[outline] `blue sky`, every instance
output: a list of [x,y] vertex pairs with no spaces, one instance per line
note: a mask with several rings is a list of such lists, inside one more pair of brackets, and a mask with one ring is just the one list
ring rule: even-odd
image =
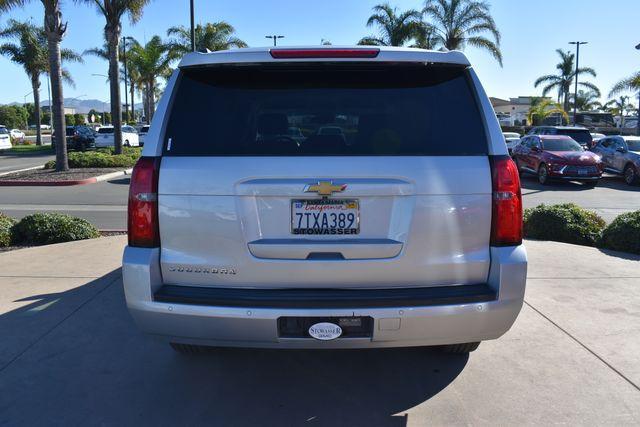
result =
[[[470,48],[466,52],[490,96],[505,97],[540,94],[540,90],[533,87],[534,80],[540,75],[554,72],[558,60],[555,48],[574,49],[567,43],[572,40],[585,40],[590,42],[581,49],[580,64],[592,67],[599,73],[595,81],[605,95],[616,81],[640,69],[640,51],[633,49],[640,41],[640,0],[531,0],[491,0],[492,12],[503,37],[502,44],[504,63],[503,69],[485,52]],[[364,26],[372,8],[380,0],[326,0],[318,1],[282,0],[196,0],[196,22],[225,20],[235,26],[238,36],[253,47],[268,45],[263,35],[277,33],[287,37],[279,42],[283,45],[319,44],[321,39],[328,39],[334,44],[354,44],[362,37],[375,31]],[[189,0],[154,0],[145,10],[142,19],[134,26],[126,19],[123,26],[125,35],[130,35],[142,42],[157,34],[165,37],[167,28],[174,25],[189,25]],[[63,46],[80,52],[103,43],[104,18],[98,15],[93,7],[62,0],[63,16],[69,23]],[[68,68],[76,81],[76,87],[64,87],[65,97],[108,99],[108,88],[104,78],[91,76],[92,73],[106,74],[107,62],[87,56],[84,64],[69,64]],[[27,78],[19,67],[0,57],[0,103],[21,102],[31,89]],[[35,0],[23,9],[16,9],[0,17],[0,27],[10,18],[29,19],[41,24],[43,14],[41,2]],[[400,9],[421,8],[422,0],[395,0],[390,3]],[[46,86],[43,81],[42,99],[46,99]]]

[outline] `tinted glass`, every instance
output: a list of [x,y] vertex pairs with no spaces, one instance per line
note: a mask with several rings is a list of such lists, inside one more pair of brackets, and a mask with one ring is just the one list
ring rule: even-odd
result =
[[114,128],[100,128],[99,130],[98,128],[98,133],[101,134],[110,134],[114,133]]
[[147,132],[149,131],[149,127],[151,126],[143,126],[140,130],[140,132]]
[[626,140],[626,142],[627,146],[630,151],[640,151],[640,140]]
[[0,127],[0,134],[9,134],[9,132],[6,128],[2,127]]
[[544,150],[551,151],[583,151],[581,145],[574,141],[569,139],[545,139],[543,142],[543,146]]
[[[447,67],[405,66],[333,66],[325,64],[292,68],[280,66],[272,67],[213,68],[183,71],[172,106],[165,139],[172,138],[171,150],[164,155],[185,156],[213,156],[398,155],[481,155],[487,153],[487,143],[481,117],[464,69]],[[293,139],[289,131],[291,127],[300,129],[303,138]],[[194,123],[207,123],[207,132],[203,134],[202,128]]]
[[589,144],[592,142],[592,138],[590,132],[584,128],[584,130],[578,129],[558,129],[557,134],[569,136],[576,141],[582,144]]
[[66,127],[66,135],[69,136],[73,136],[75,133],[75,127],[68,127],[70,126]]

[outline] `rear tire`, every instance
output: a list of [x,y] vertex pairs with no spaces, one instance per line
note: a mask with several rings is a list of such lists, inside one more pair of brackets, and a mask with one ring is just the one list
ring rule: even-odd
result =
[[446,345],[441,347],[441,350],[446,353],[453,354],[466,354],[475,351],[479,346],[481,342],[472,342],[470,343],[465,343]]
[[542,185],[547,185],[549,182],[548,170],[547,165],[543,164],[539,167],[538,172],[538,182]]
[[634,166],[630,164],[625,167],[624,172],[624,178],[625,182],[629,185],[634,185],[638,183],[638,172]]
[[200,354],[204,353],[209,349],[206,347],[197,345],[178,343],[171,342],[170,345],[174,351],[181,354],[190,355]]

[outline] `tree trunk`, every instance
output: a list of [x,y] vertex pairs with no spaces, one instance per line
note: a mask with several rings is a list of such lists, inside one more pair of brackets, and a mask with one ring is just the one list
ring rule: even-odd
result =
[[155,83],[153,80],[149,82],[149,116],[148,123],[150,124],[152,120],[155,110]]
[[135,107],[134,94],[135,90],[134,81],[133,79],[130,79],[130,86],[131,106],[131,116],[133,121],[136,121],[135,116]]
[[42,143],[41,129],[40,125],[41,123],[40,104],[40,100],[39,91],[40,85],[39,76],[32,76],[32,84],[34,103],[34,111],[36,130],[36,145],[41,147]]
[[51,111],[56,139],[56,171],[67,171],[69,168],[68,163],[64,113],[62,80],[61,69],[61,62],[60,43],[65,32],[67,24],[62,22],[62,15],[59,9],[59,5],[57,0],[42,0],[45,7],[45,21],[44,25],[48,41],[48,50],[51,84],[52,100]]
[[119,50],[120,26],[118,22],[117,24],[108,24],[105,28],[105,32],[109,47],[109,69],[108,73],[109,77],[110,87],[111,117],[114,130],[114,146],[115,154],[122,154],[122,113],[120,97],[119,62]]

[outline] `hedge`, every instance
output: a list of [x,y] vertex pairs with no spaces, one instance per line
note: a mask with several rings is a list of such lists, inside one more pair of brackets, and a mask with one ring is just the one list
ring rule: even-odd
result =
[[534,208],[526,209],[524,213],[524,237],[591,246],[595,246],[600,241],[600,236],[606,224],[604,220],[595,213],[584,209],[571,203],[548,206],[543,204]]
[[609,249],[637,254],[640,254],[640,210],[634,212],[630,212],[622,214],[615,218],[613,222],[604,229],[600,243],[601,246]]
[[[141,149],[137,148],[125,147],[122,154],[116,155],[112,154],[113,149],[107,149],[94,151],[76,152],[72,152],[68,154],[69,168],[94,168],[133,167],[141,154]],[[45,169],[55,169],[55,160],[51,160],[45,164]]]
[[12,245],[12,236],[13,232],[12,228],[17,222],[12,218],[0,213],[0,247],[6,247]]
[[83,219],[65,214],[55,213],[36,213],[22,218],[13,228],[13,241],[19,244],[28,244],[32,245],[56,243],[100,237],[97,229],[87,221]]

